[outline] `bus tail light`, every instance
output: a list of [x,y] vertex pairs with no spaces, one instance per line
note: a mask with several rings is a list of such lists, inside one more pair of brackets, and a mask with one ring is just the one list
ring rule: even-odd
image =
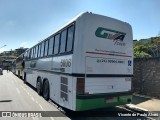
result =
[[84,94],[89,94],[89,92],[85,92]]
[[84,94],[85,86],[85,78],[77,78],[77,94]]

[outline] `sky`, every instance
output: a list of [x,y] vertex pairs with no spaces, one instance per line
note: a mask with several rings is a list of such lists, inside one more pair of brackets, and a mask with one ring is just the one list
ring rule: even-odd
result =
[[[38,41],[42,40],[54,33],[55,31],[73,18],[80,13],[88,11],[94,13],[99,14],[121,20],[128,23],[132,26],[133,34],[133,39],[140,39],[154,37],[160,35],[160,0],[0,0],[0,52],[5,51],[13,50],[21,47],[25,47],[29,48],[38,43]],[[5,45],[5,47],[1,47]]]

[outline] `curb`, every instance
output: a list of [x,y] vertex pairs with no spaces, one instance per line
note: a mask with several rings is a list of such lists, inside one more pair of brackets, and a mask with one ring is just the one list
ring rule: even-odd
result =
[[141,97],[148,99],[156,99],[156,97],[149,96],[140,94],[134,93],[133,94],[134,96]]
[[130,104],[126,104],[125,107],[131,110],[141,112],[149,112],[149,110],[142,108],[135,106],[137,105]]

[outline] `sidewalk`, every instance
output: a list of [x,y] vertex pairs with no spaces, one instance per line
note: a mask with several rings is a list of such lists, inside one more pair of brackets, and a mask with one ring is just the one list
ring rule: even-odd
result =
[[134,94],[132,99],[132,103],[131,104],[127,104],[126,107],[130,109],[133,109],[137,111],[160,111],[160,99],[155,99],[151,97],[144,96],[142,95]]

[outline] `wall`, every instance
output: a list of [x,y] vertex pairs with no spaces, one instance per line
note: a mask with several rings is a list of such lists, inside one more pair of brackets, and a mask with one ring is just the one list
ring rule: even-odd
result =
[[134,58],[134,75],[132,83],[132,86],[133,92],[146,95],[160,98],[160,58],[149,58],[145,59],[147,58],[140,59],[136,58],[135,60]]

